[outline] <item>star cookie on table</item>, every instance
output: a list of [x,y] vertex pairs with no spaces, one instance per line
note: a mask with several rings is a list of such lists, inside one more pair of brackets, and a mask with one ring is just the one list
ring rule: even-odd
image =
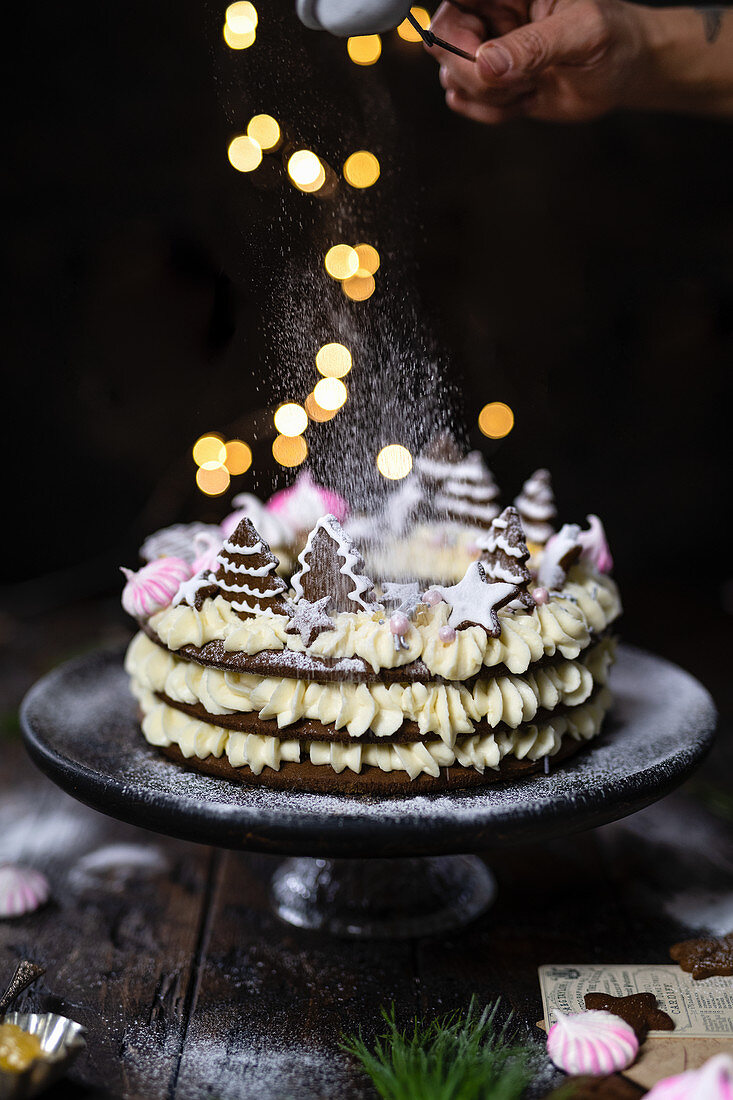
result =
[[333,623],[325,609],[331,599],[329,595],[311,603],[305,599],[298,600],[293,607],[290,622],[286,628],[286,633],[290,635],[299,634],[305,646],[309,647],[321,633],[335,629]]
[[584,995],[585,1008],[589,1010],[605,1010],[622,1019],[633,1028],[640,1042],[644,1040],[649,1030],[674,1030],[674,1022],[670,1016],[658,1007],[657,999],[652,992],[641,992],[622,997],[618,997],[602,992],[589,992]]
[[672,959],[680,965],[681,969],[692,974],[693,978],[698,980],[714,976],[724,976],[733,975],[733,932],[721,938],[704,938],[682,941],[673,945],[669,952]]
[[481,626],[491,637],[498,637],[501,632],[501,625],[496,612],[519,595],[519,589],[516,585],[508,583],[488,583],[484,567],[477,561],[470,564],[462,580],[455,585],[442,587],[437,585],[433,587],[451,608],[448,625],[458,630],[473,626]]

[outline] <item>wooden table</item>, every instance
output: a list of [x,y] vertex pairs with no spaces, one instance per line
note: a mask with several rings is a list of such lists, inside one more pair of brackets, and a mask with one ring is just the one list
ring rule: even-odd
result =
[[[44,870],[52,882],[53,902],[39,913],[0,925],[0,976],[8,975],[21,956],[46,966],[47,976],[18,1005],[58,1009],[79,1021],[88,1029],[88,1051],[50,1097],[108,1096],[196,1099],[200,1097],[354,1100],[375,1095],[359,1071],[338,1049],[340,1034],[379,1029],[379,1006],[394,1003],[402,1021],[466,1007],[473,993],[484,1003],[500,997],[530,1029],[541,1015],[537,968],[541,963],[666,962],[668,945],[702,925],[706,891],[721,895],[733,889],[733,830],[724,786],[733,773],[727,742],[720,741],[699,777],[659,804],[614,825],[547,844],[486,854],[499,882],[499,900],[482,919],[448,937],[395,943],[346,941],[286,927],[270,914],[267,891],[276,858],[219,851],[162,837],[117,822],[84,807],[55,788],[28,761],[14,735],[1,741],[0,860],[20,860]],[[30,656],[0,686],[23,689],[40,669]],[[551,1077],[539,1079],[536,1096],[551,1092]],[[641,1091],[629,1085],[618,1095],[639,1096]]]

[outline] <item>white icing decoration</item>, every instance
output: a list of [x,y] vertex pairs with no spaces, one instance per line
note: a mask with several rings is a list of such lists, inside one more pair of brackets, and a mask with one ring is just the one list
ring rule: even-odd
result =
[[292,586],[299,599],[304,597],[302,582],[303,576],[310,571],[310,564],[307,560],[311,553],[313,540],[322,529],[336,542],[338,555],[344,560],[339,573],[348,577],[355,587],[348,594],[348,599],[366,611],[373,611],[377,605],[366,603],[362,598],[365,592],[372,588],[372,582],[366,577],[355,570],[362,565],[361,556],[356,550],[353,542],[343,529],[334,515],[329,514],[320,518],[308,537],[306,544],[298,559],[301,568],[292,578]]
[[518,594],[516,585],[502,582],[486,583],[485,572],[480,562],[473,562],[468,568],[462,581],[455,585],[445,587],[434,586],[435,591],[439,592],[451,609],[447,625],[457,628],[464,622],[482,627],[491,635],[498,635],[496,609]]
[[562,558],[575,547],[579,546],[580,527],[575,524],[565,524],[558,533],[553,535],[545,546],[537,575],[538,586],[545,587],[549,591],[556,591],[561,589],[566,579],[566,570],[560,563]]

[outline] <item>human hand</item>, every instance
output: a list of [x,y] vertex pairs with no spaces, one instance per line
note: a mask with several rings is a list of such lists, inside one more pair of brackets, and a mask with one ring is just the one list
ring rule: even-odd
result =
[[460,0],[444,0],[430,27],[439,36],[476,55],[475,64],[436,48],[432,51],[441,65],[440,77],[448,105],[457,112],[482,123],[498,123],[517,116],[572,122],[590,119],[643,98],[648,50],[643,8],[620,0]]

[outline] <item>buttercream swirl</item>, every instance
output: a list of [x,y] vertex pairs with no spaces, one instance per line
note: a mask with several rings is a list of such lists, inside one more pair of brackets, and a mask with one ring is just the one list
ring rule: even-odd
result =
[[579,659],[558,658],[555,662],[533,669],[522,676],[507,673],[478,678],[470,689],[462,683],[363,684],[344,682],[321,683],[288,678],[223,671],[179,659],[139,632],[128,649],[125,665],[136,692],[161,693],[173,701],[191,705],[200,704],[212,715],[257,713],[261,720],[275,719],[280,730],[302,719],[316,720],[357,738],[369,730],[381,737],[395,734],[406,720],[416,722],[421,735],[435,733],[446,745],[453,746],[458,736],[473,733],[477,722],[486,721],[492,728],[502,724],[514,729],[533,720],[539,710],[549,711],[559,707],[576,707],[587,700],[597,684],[605,684],[616,643],[608,637],[595,644]]
[[[450,680],[465,680],[478,674],[482,668],[503,665],[513,674],[523,674],[534,662],[557,653],[571,660],[591,643],[592,634],[601,634],[620,613],[621,607],[617,587],[610,577],[591,572],[583,564],[572,569],[561,592],[531,612],[508,608],[498,611],[502,634],[494,639],[478,626],[458,631],[455,642],[443,643],[438,632],[447,622],[450,608],[445,604],[421,608],[405,637],[406,648],[396,648],[388,624],[389,612],[346,612],[333,617],[334,629],[320,634],[307,651],[315,656],[333,658],[363,658],[373,669],[396,668],[421,658],[432,675]],[[185,645],[201,646],[219,639],[227,651],[250,654],[287,649],[298,653],[306,650],[299,636],[284,633],[289,622],[285,616],[240,618],[221,596],[205,601],[200,611],[183,605],[168,608],[151,617],[148,624],[163,644],[174,651]]]
[[363,767],[374,766],[385,772],[405,771],[413,780],[422,773],[437,777],[441,767],[457,764],[483,773],[486,769],[497,769],[505,756],[534,761],[557,753],[566,734],[577,741],[588,740],[597,735],[610,702],[610,694],[605,687],[590,700],[564,713],[514,731],[500,731],[467,737],[450,746],[442,741],[406,744],[372,744],[300,741],[234,731],[195,719],[161,702],[145,688],[137,687],[136,691],[144,716],[142,726],[146,741],[157,747],[177,746],[185,758],[226,757],[233,767],[247,766],[257,776],[266,766],[277,771],[283,762],[299,762],[303,760],[341,772],[345,769],[358,773]]

